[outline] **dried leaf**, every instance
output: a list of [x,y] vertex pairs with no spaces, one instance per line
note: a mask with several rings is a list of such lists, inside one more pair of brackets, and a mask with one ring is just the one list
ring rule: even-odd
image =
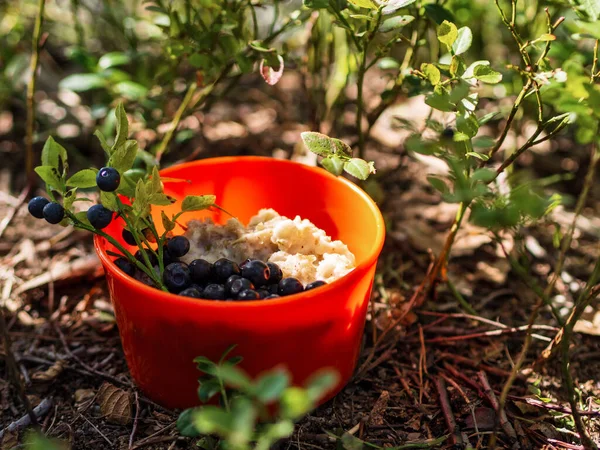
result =
[[31,377],[32,380],[38,382],[48,382],[52,381],[58,377],[63,371],[66,366],[66,362],[63,360],[58,360],[50,367],[46,371],[34,373]]
[[18,431],[5,431],[4,435],[0,444],[0,450],[9,450],[18,447],[19,443],[18,436]]
[[95,391],[92,389],[79,389],[75,391],[74,396],[75,402],[77,406],[87,406],[87,405],[95,396]]
[[131,396],[129,392],[122,390],[107,382],[105,382],[99,389],[97,397],[97,401],[100,406],[101,412],[106,419],[110,422],[122,425],[126,425],[130,423],[132,416],[132,405]]
[[374,405],[369,416],[368,425],[371,426],[382,426],[385,422],[383,417],[387,409],[388,404],[390,396],[388,391],[385,390],[381,392],[380,396]]
[[279,55],[277,56],[279,63],[279,67],[276,71],[272,67],[265,65],[266,60],[264,58],[261,62],[259,68],[261,75],[267,84],[271,85],[275,85],[281,78],[283,74],[284,68],[284,59]]

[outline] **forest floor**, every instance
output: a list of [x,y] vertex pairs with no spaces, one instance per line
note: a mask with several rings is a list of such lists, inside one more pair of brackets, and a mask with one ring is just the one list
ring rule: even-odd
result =
[[[411,300],[427,271],[433,255],[439,253],[457,207],[441,202],[426,180],[427,173],[445,170],[426,158],[415,160],[391,145],[398,136],[398,131],[380,126],[366,156],[379,166],[378,178],[366,188],[378,200],[388,226],[387,240],[380,258],[362,352],[355,377],[341,393],[300,422],[293,437],[277,446],[281,449],[339,449],[340,443],[329,433],[347,433],[380,447],[432,448],[486,448],[490,436],[497,431],[498,448],[580,448],[562,385],[558,358],[530,369],[557,330],[549,312],[544,309],[535,325],[534,342],[507,402],[506,415],[496,419],[497,400],[523,344],[529,318],[538,300],[525,281],[514,273],[489,233],[468,223],[460,230],[448,269],[449,280],[473,310],[469,314],[445,285],[420,305]],[[12,347],[32,406],[41,406],[40,422],[44,433],[68,441],[73,449],[168,449],[195,448],[195,440],[179,437],[175,425],[179,411],[169,411],[151,402],[135,389],[125,362],[107,289],[88,234],[43,224],[28,216],[25,206],[20,208],[0,239],[0,268],[1,296],[10,312],[7,318]],[[204,118],[206,139],[196,157],[227,154],[274,154],[310,162],[310,156],[295,154],[286,139],[304,129],[293,116],[284,119],[286,99],[267,100],[260,91],[249,90],[247,103],[234,105],[222,101]],[[578,325],[572,348],[571,369],[581,396],[580,408],[594,440],[600,441],[600,315],[595,304]],[[556,305],[564,314],[598,256],[600,194],[597,184],[576,230],[574,246],[557,287]],[[545,281],[559,253],[553,244],[556,223],[566,227],[574,217],[570,205],[555,209],[550,219],[520,230],[520,240],[503,235],[505,249],[523,244],[530,257],[530,277]],[[582,149],[559,150],[537,149],[522,161],[522,168],[540,179],[563,167],[577,175],[555,186],[568,198],[578,194],[587,157]],[[128,393],[132,416],[122,424],[102,414],[98,392],[102,389],[121,388]],[[0,378],[0,431],[26,414],[9,378]],[[10,166],[0,171],[0,217],[5,217],[17,203]],[[4,432],[0,449],[10,449],[19,439],[18,433]],[[391,113],[401,115],[412,106],[401,104]],[[394,321],[399,323],[381,340],[382,332]],[[8,373],[2,357],[0,375]]]

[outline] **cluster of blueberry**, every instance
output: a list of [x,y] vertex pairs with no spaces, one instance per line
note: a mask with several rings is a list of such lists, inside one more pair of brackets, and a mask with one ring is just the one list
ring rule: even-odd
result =
[[[31,199],[28,205],[28,209],[31,215],[40,219],[44,219],[51,224],[58,224],[64,219],[65,215],[64,207],[60,203],[50,201],[43,197],[39,196]],[[105,167],[98,171],[96,178],[96,183],[100,190],[107,192],[112,192],[116,190],[120,183],[120,174],[115,168]],[[100,230],[108,226],[112,220],[113,216],[113,212],[100,204],[89,207],[86,215],[88,220],[93,227]]]
[[[188,253],[190,246],[189,240],[183,236],[177,236],[167,241],[163,251],[163,259],[164,265],[163,282],[170,292],[189,297],[213,300],[238,300],[243,301],[265,299],[271,299],[294,294],[327,284],[323,281],[316,281],[309,284],[305,287],[298,279],[292,277],[284,278],[281,268],[275,263],[249,259],[240,265],[233,261],[223,258],[211,263],[203,259],[196,259],[188,265],[177,259]],[[118,258],[114,262],[123,272],[149,285],[153,285],[152,280],[145,274],[139,270],[125,258]],[[158,262],[154,254],[147,253],[158,272]],[[135,256],[140,260],[144,256],[138,251]],[[123,236],[129,238],[125,229]]]

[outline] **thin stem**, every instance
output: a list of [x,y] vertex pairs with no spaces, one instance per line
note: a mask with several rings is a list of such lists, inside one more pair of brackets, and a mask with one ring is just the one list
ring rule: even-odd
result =
[[159,162],[167,147],[171,140],[174,133],[178,126],[185,111],[195,92],[197,87],[197,82],[191,83],[185,96],[174,116],[168,130],[156,151],[156,161]]
[[531,87],[532,83],[530,78],[523,87],[516,99],[513,105],[501,134],[494,146],[490,151],[488,155],[489,159],[490,159],[498,152],[505,140],[511,127],[512,123],[525,96]]
[[595,78],[599,76],[599,72],[597,70],[598,61],[599,47],[599,41],[598,38],[595,42],[593,54],[593,61],[592,65],[590,83],[594,83],[595,82]]
[[37,72],[39,60],[40,46],[39,44],[44,17],[45,0],[38,0],[38,12],[36,18],[33,34],[32,47],[32,56],[30,62],[30,77],[27,89],[27,111],[26,128],[27,132],[26,137],[26,171],[29,186],[34,186],[36,182],[36,178],[34,170],[33,138],[35,122],[35,101],[34,97],[37,78]]
[[364,77],[366,72],[367,54],[367,48],[365,48],[362,56],[361,63],[358,70],[357,91],[357,98],[356,105],[357,109],[356,116],[356,128],[358,136],[358,158],[364,158],[364,152],[365,138],[362,127],[362,121],[364,108],[363,101],[363,91]]

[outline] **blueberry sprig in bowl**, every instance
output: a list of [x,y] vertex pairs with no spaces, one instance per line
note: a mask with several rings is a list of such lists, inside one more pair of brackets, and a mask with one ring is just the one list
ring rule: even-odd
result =
[[[139,171],[132,163],[143,152],[127,136],[127,122],[121,106],[117,111],[117,136],[111,146],[98,134],[108,158],[105,168],[117,170],[117,184],[112,170],[86,169],[68,177],[66,151],[51,139],[46,144],[38,172],[47,184],[47,198],[30,203],[31,214],[55,223],[68,224],[93,232],[95,248],[103,266],[128,367],[135,382],[148,397],[169,408],[183,408],[197,405],[198,372],[192,360],[200,354],[216,362],[233,343],[243,369],[252,376],[281,365],[287,368],[294,384],[302,384],[320,369],[333,368],[340,376],[339,383],[323,401],[337,393],[352,375],[358,357],[377,259],[383,244],[385,226],[378,208],[365,192],[351,182],[320,169],[289,161],[258,157],[228,157],[204,159],[160,170]],[[79,202],[91,202],[84,190],[101,187],[98,205],[79,208]],[[235,212],[235,219],[225,211]]]

